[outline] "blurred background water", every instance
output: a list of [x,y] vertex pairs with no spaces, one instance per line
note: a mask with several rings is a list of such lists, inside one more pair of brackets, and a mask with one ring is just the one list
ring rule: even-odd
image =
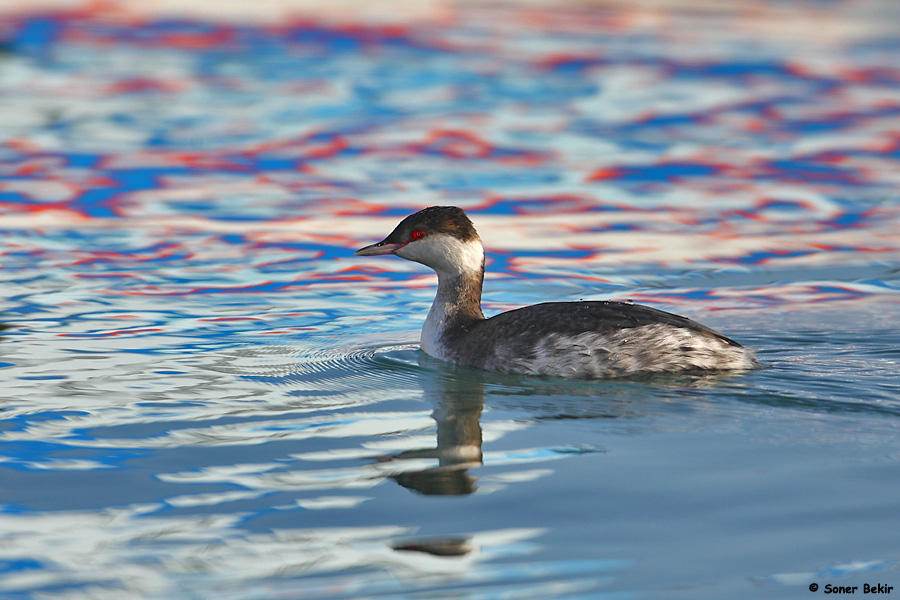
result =
[[[0,593],[5,598],[710,598],[809,597],[808,585],[900,584],[897,536],[900,393],[900,10],[891,0],[748,2],[335,4],[320,8],[304,2],[152,3],[9,2],[0,13],[0,308],[5,328],[0,344]],[[418,352],[418,332],[434,293],[434,274],[398,259],[352,257],[352,250],[385,236],[404,215],[431,204],[456,204],[469,211],[488,249],[487,314],[541,301],[629,298],[693,317],[756,349],[769,368],[745,374],[583,382],[500,376],[448,366]]]

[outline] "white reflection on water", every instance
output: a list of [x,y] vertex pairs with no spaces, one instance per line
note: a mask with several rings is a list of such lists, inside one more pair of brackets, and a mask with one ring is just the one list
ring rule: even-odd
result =
[[[240,598],[264,597],[277,590],[302,598],[341,597],[426,590],[444,585],[463,586],[519,582],[556,576],[561,581],[536,584],[540,590],[591,590],[605,582],[595,574],[627,566],[625,561],[546,562],[529,564],[526,557],[537,548],[532,540],[543,532],[535,529],[480,531],[455,541],[414,538],[415,528],[389,527],[290,529],[255,534],[242,529],[240,515],[207,515],[187,517],[147,517],[158,508],[153,505],[137,505],[115,509],[35,515],[0,514],[0,522],[6,542],[0,549],[0,561],[35,560],[33,568],[25,568],[4,577],[4,589],[10,593],[37,589],[43,598],[122,598],[122,594],[158,598],[225,597]],[[362,565],[382,573],[296,580],[291,577],[354,571]],[[504,567],[490,567],[483,563],[502,557],[516,561]],[[261,587],[245,587],[248,581],[269,581]],[[446,544],[457,543],[458,549],[452,552]],[[579,581],[578,575],[592,575]]]
[[[144,20],[105,4],[62,15],[24,13],[0,27],[0,196],[2,319],[14,325],[0,342],[0,590],[25,597],[93,598],[446,597],[615,597],[605,590],[651,589],[647,595],[742,598],[749,576],[769,573],[779,585],[804,585],[807,576],[844,576],[893,564],[900,397],[897,162],[898,62],[894,5],[869,1],[751,3],[680,12],[676,7],[457,6],[426,23],[382,30],[346,13],[350,26],[287,19],[272,27],[193,20]],[[572,383],[485,376],[419,360],[414,341],[433,294],[433,275],[408,262],[352,259],[351,250],[390,231],[402,215],[428,204],[459,204],[470,211],[488,248],[487,312],[550,300],[629,297],[699,318],[758,350],[771,368],[745,376]]]

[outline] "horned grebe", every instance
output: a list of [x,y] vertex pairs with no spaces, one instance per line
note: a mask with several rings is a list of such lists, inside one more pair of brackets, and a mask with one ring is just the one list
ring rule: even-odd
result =
[[360,256],[391,254],[426,265],[436,271],[438,278],[437,294],[422,329],[420,349],[433,357],[457,364],[498,372],[576,378],[602,378],[693,370],[753,369],[760,366],[753,353],[736,342],[707,327],[686,318],[645,306],[615,301],[588,301],[543,303],[510,311],[485,319],[480,306],[484,273],[484,249],[474,226],[461,208],[438,206],[427,208],[407,217],[382,241],[355,251]]

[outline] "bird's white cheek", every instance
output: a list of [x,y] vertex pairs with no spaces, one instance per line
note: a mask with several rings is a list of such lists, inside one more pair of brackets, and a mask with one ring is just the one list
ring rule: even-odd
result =
[[432,268],[440,274],[454,275],[463,273],[480,272],[485,252],[479,239],[465,242],[448,235],[434,234],[420,240],[414,241],[395,252],[400,257],[427,265]]
[[407,245],[395,251],[395,255],[410,261],[422,262],[421,255],[421,251],[417,245],[422,244],[421,240],[416,242],[411,242],[411,245]]

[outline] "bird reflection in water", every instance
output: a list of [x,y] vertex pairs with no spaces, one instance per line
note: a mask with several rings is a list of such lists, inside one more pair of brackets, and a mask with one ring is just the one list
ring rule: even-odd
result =
[[[453,366],[420,354],[419,363],[424,369],[419,378],[426,400],[436,407],[432,415],[437,425],[437,447],[409,450],[377,458],[383,463],[393,462],[397,469],[389,476],[405,488],[429,496],[469,495],[475,492],[477,478],[469,471],[483,464],[481,419],[484,403],[486,376],[494,383],[503,383],[506,391],[515,396],[517,406],[532,406],[535,419],[613,419],[639,417],[642,413],[639,403],[635,404],[634,399],[643,396],[639,390],[686,390],[712,387],[734,378],[729,374],[692,373],[675,376],[663,376],[606,383],[601,392],[596,385],[586,385],[582,382],[559,382],[551,380],[533,380],[526,382],[515,377],[492,374],[476,369]],[[444,537],[414,538],[399,540],[392,544],[393,550],[419,552],[442,557],[463,556],[478,549],[470,537],[457,535]],[[438,465],[418,469],[421,460],[436,460]],[[492,397],[501,402],[504,395],[492,386]],[[549,406],[553,407],[552,414],[540,414]],[[408,470],[402,467],[403,460],[411,461]],[[601,395],[604,402],[596,402]],[[545,402],[549,396],[554,402]]]
[[[425,495],[469,495],[476,490],[476,477],[468,471],[482,464],[482,431],[480,420],[484,402],[484,380],[477,371],[468,369],[453,369],[437,372],[427,369],[420,378],[426,400],[436,407],[432,414],[437,424],[437,447],[410,450],[381,458],[384,462],[410,460],[437,459],[437,466],[421,469],[403,470],[390,476],[403,487]],[[404,552],[418,552],[440,557],[457,557],[466,555],[478,549],[470,536],[457,535],[442,537],[415,538],[396,541],[392,546],[394,550]],[[429,358],[423,357],[419,361],[432,362]]]
[[476,477],[469,473],[469,469],[482,465],[482,432],[480,420],[484,402],[484,382],[472,369],[472,377],[466,377],[469,373],[444,372],[440,373],[428,372],[421,380],[426,400],[436,407],[433,416],[437,424],[437,448],[409,450],[385,457],[381,461],[437,459],[437,466],[418,470],[405,470],[390,476],[402,486],[425,495],[468,495],[476,490]]
[[[715,387],[733,378],[735,374],[696,372],[611,381],[602,387],[576,382],[532,379],[527,386],[520,378],[487,373],[477,369],[453,366],[420,354],[419,363],[425,368],[418,378],[426,400],[436,407],[432,415],[437,425],[437,447],[409,450],[377,458],[383,463],[393,462],[397,469],[389,476],[404,487],[424,495],[467,495],[476,492],[476,477],[468,471],[482,465],[482,430],[480,420],[484,404],[486,377],[495,383],[505,383],[506,393],[495,389],[492,393],[500,403],[508,393],[515,397],[515,404],[521,408],[532,408],[534,420],[553,419],[633,418],[642,415],[643,403],[634,403],[635,398],[641,398],[661,392]],[[438,466],[418,468],[421,460],[435,460]],[[405,469],[400,463],[404,460],[416,462]],[[548,415],[547,407],[553,407]]]
[[457,537],[435,538],[401,541],[396,543],[391,547],[395,550],[400,551],[420,552],[438,556],[449,557],[466,555],[476,549],[471,537],[466,537],[461,536]]

